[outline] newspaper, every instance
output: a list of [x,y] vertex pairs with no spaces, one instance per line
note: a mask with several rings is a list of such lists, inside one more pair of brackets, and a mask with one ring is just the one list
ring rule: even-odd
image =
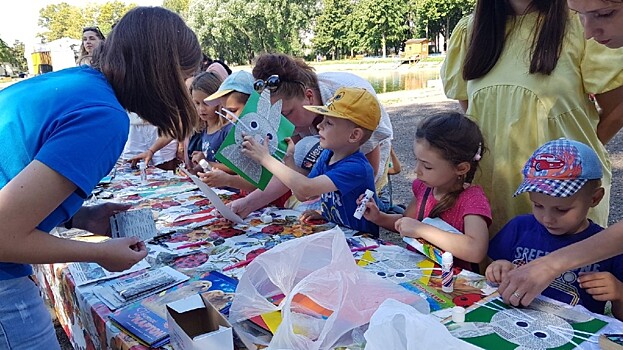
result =
[[142,241],[147,241],[158,235],[158,232],[153,215],[150,209],[141,209],[137,210],[133,210],[120,212],[110,217],[111,235],[112,238],[128,237],[137,237]]
[[149,268],[150,264],[143,259],[129,269],[119,272],[111,272],[96,263],[83,262],[77,263],[72,263],[68,264],[68,268],[74,280],[76,286],[80,286],[103,280],[115,278],[127,274]]
[[170,267],[165,266],[154,270],[148,270],[143,273],[132,276],[123,276],[116,280],[107,281],[93,289],[93,293],[111,310],[115,310],[129,304],[129,303],[160,292],[189,279],[189,277],[182,273],[177,271]]

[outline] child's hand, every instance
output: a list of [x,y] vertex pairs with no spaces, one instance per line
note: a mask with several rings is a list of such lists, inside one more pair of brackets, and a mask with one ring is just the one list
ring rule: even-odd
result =
[[198,165],[200,160],[203,159],[205,159],[205,155],[203,152],[199,151],[194,151],[191,156],[191,158],[192,164],[197,165]]
[[591,295],[596,301],[622,301],[623,297],[623,283],[617,279],[614,275],[609,272],[593,272],[589,273],[581,273],[578,279],[581,288],[585,289],[587,293]]
[[396,231],[403,237],[408,236],[406,237],[421,238],[417,233],[417,227],[423,223],[413,218],[403,217],[396,221],[394,226]]
[[[377,222],[380,215],[380,211],[374,199],[369,199],[371,200],[368,200],[366,204],[365,203],[366,208],[363,215],[366,220],[373,222]],[[365,193],[360,195],[356,202],[357,205],[360,205],[362,201],[365,196]]]
[[268,137],[265,138],[263,144],[257,141],[253,135],[249,136],[244,136],[242,144],[242,154],[250,158],[259,163],[267,157],[270,157],[268,146]]
[[248,215],[254,211],[253,207],[248,199],[248,197],[243,197],[235,200],[226,204],[226,206],[230,208],[231,210],[242,218],[246,218]]
[[326,221],[322,215],[322,214],[315,210],[305,210],[298,219],[303,223],[312,224],[317,224],[326,223]]
[[131,168],[138,168],[138,165],[137,165],[140,161],[144,161],[146,163],[144,164],[149,164],[154,154],[149,150],[146,151],[141,153],[126,161],[131,163]]
[[201,181],[205,183],[211,187],[228,187],[229,181],[231,175],[219,169],[213,168],[213,171],[204,172],[198,171],[197,175]]
[[507,273],[515,268],[515,265],[509,261],[505,260],[496,260],[489,265],[486,270],[485,275],[488,281],[494,283],[501,284],[506,277]]

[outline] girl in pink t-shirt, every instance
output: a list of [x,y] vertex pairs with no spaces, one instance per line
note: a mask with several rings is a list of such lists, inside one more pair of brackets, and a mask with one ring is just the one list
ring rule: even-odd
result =
[[[470,185],[485,149],[484,139],[479,128],[473,121],[458,113],[444,113],[424,119],[418,127],[414,144],[414,152],[417,160],[415,170],[417,178],[412,185],[414,196],[403,215],[380,212],[374,201],[368,201],[364,215],[366,219],[392,231],[398,232],[403,236],[422,238],[443,250],[451,252],[455,258],[456,265],[472,270],[471,263],[477,264],[485,258],[487,252],[489,239],[488,227],[491,223],[491,211],[489,203],[481,187]],[[451,233],[421,222],[426,217],[442,219],[464,234]]]

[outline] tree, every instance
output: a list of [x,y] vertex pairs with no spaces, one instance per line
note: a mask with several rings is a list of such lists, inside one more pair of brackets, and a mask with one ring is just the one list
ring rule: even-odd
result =
[[386,57],[387,51],[387,46],[399,47],[400,42],[404,41],[408,28],[407,21],[409,8],[407,4],[406,0],[360,0],[355,11],[355,23],[358,23],[357,30],[361,37],[360,46],[364,49],[376,52],[380,50],[383,57]]
[[47,31],[38,34],[46,43],[63,37],[78,38],[82,38],[81,26],[83,22],[83,18],[80,8],[61,2],[63,3],[49,5],[39,10],[40,16],[38,23],[40,27],[47,29]]
[[276,51],[292,54],[301,54],[304,46],[303,41],[304,33],[309,30],[311,19],[315,17],[317,12],[315,0],[302,0],[298,1],[286,0],[220,0],[190,0],[187,22],[198,36],[203,49],[208,55],[222,59],[232,63],[250,63],[258,53]]
[[436,40],[439,33],[448,41],[452,31],[460,19],[473,11],[475,4],[475,0],[421,0],[421,6],[418,11],[420,18],[420,36],[425,37],[428,33],[428,37]]
[[25,44],[19,40],[15,40],[12,50],[13,55],[13,59],[9,62],[15,66],[19,71],[28,71],[27,62],[25,56]]
[[189,6],[190,0],[164,0],[162,6],[178,14],[182,17],[186,19],[188,16]]
[[333,59],[338,59],[352,48],[352,44],[349,39],[352,35],[353,28],[352,23],[353,3],[349,0],[323,0],[323,13],[317,18],[314,33],[314,37],[312,41],[315,51],[325,55],[331,54]]
[[38,22],[40,26],[46,29],[46,31],[37,35],[47,42],[52,41],[63,37],[78,38],[82,38],[82,28],[89,26],[98,26],[105,35],[111,31],[113,25],[129,10],[137,6],[136,4],[126,4],[123,2],[115,0],[101,4],[91,3],[82,8],[64,3],[49,5],[40,10],[40,17]]

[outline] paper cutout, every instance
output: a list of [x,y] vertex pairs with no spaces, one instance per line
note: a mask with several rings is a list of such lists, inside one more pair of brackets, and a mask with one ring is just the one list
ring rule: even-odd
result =
[[208,185],[203,182],[197,177],[191,174],[181,167],[180,166],[181,171],[193,181],[199,188],[205,196],[209,199],[212,204],[221,215],[225,218],[233,222],[240,224],[244,223],[243,219],[235,213],[228,207],[224,204],[220,198]]
[[292,135],[295,126],[281,115],[282,100],[272,105],[270,101],[270,91],[266,88],[260,96],[257,92],[253,92],[243,110],[239,120],[229,132],[218,151],[215,158],[261,190],[265,189],[272,176],[270,172],[259,164],[241,153],[242,148],[243,134],[254,137],[259,142],[263,142],[268,135],[268,146],[270,154],[281,160],[287,149],[287,144],[284,139]]
[[111,235],[112,238],[128,237],[137,237],[142,241],[146,241],[156,236],[158,233],[153,215],[151,209],[141,209],[137,210],[133,210],[120,212],[110,217]]
[[465,323],[449,323],[447,327],[453,335],[465,341],[485,349],[527,349],[531,348],[546,349],[554,348],[559,349],[572,349],[588,339],[607,324],[607,323],[575,309],[542,299],[537,299],[527,308],[521,309],[510,307],[502,302],[499,297],[482,304],[467,314]]
[[[436,246],[421,238],[405,237],[402,239],[408,244],[439,265],[442,265],[442,255],[444,251]],[[452,233],[457,234],[464,234],[443,220],[439,218],[424,218],[423,223],[433,226],[441,230]]]

